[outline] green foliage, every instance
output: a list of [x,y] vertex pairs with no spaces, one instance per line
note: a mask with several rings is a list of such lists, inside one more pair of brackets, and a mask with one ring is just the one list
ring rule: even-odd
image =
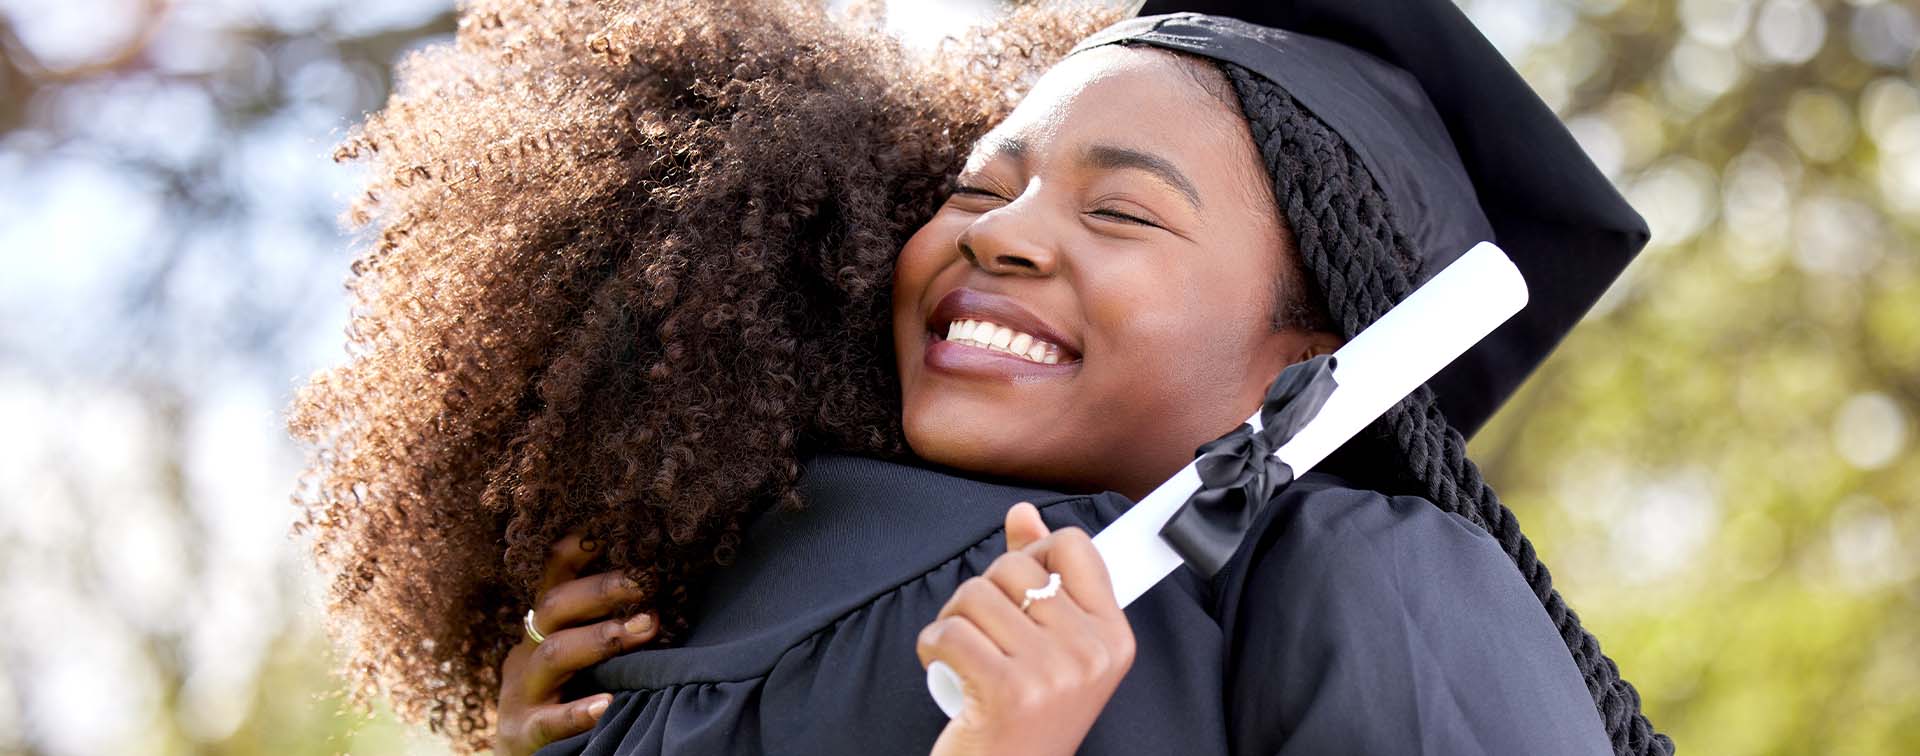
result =
[[1649,717],[1687,752],[1718,754],[1902,754],[1920,748],[1920,522],[1920,470],[1911,451],[1920,396],[1920,262],[1914,252],[1920,231],[1920,119],[1913,9],[1886,4],[1748,2],[1616,3],[1579,13],[1563,39],[1541,40],[1521,58],[1529,79],[1571,82],[1562,112],[1655,227],[1655,243],[1473,447],[1476,455],[1533,536],[1563,591],[1644,696]]
[[[1649,717],[1688,754],[1904,754],[1920,751],[1920,470],[1915,461],[1920,374],[1920,9],[1888,0],[1465,0],[1466,6],[1655,226],[1655,244],[1473,445],[1474,454],[1521,517],[1567,597],[1644,696]],[[346,704],[293,548],[237,562],[233,520],[247,521],[246,539],[282,539],[283,519],[238,516],[283,491],[292,462],[274,457],[259,496],[208,442],[240,408],[247,439],[283,438],[270,410],[283,405],[288,378],[312,368],[309,342],[337,343],[336,326],[314,331],[315,302],[334,303],[348,245],[330,225],[342,201],[301,171],[325,153],[330,133],[381,101],[400,52],[451,31],[446,5],[421,1],[384,15],[243,2],[220,11],[146,2],[112,26],[41,24],[0,0],[0,193],[7,202],[60,193],[74,175],[103,191],[83,218],[147,217],[114,204],[131,198],[161,223],[121,238],[76,223],[0,239],[51,244],[94,266],[85,275],[8,262],[29,284],[4,293],[53,292],[29,319],[0,311],[0,348],[25,367],[0,366],[0,410],[25,444],[0,457],[0,628],[0,753],[71,753],[92,739],[47,730],[96,723],[149,754],[443,753],[438,741]],[[126,590],[128,547],[154,543],[168,579]],[[223,624],[256,644],[208,645]],[[130,116],[165,103],[158,131]],[[210,599],[237,590],[252,615]]]

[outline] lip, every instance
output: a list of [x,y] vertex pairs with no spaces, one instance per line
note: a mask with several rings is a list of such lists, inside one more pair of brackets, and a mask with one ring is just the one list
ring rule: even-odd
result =
[[[1057,376],[1078,370],[1082,354],[1077,343],[1009,297],[968,288],[957,288],[942,297],[928,315],[926,323],[928,342],[924,359],[929,367],[949,372],[1013,379]],[[1008,353],[948,342],[944,337],[947,325],[956,320],[976,320],[987,321],[1025,333],[1058,346],[1061,351],[1061,362],[1054,364],[1036,363]]]
[[1052,326],[1020,305],[1017,301],[1003,295],[963,287],[955,289],[942,297],[929,314],[926,325],[929,332],[938,335],[943,335],[948,324],[958,320],[980,320],[987,321],[1025,333],[1058,346],[1062,352],[1061,364],[1079,360],[1081,356],[1079,345]]

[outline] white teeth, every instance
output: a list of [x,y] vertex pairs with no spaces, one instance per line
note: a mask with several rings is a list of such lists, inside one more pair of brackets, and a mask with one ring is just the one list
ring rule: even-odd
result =
[[1059,347],[1029,334],[1016,331],[1004,326],[983,321],[967,320],[957,320],[948,325],[947,340],[979,348],[983,348],[1006,353],[1037,363],[1048,364],[1059,364],[1061,360]]
[[1010,329],[1003,326],[998,326],[993,332],[990,343],[994,348],[1003,349],[1007,348],[1011,341],[1014,332]]

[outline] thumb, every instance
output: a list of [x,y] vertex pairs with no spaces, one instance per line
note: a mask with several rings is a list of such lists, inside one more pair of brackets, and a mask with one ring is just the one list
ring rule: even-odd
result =
[[1031,503],[1021,502],[1009,509],[1005,521],[1005,528],[1009,552],[1021,550],[1047,536],[1050,532],[1037,510]]

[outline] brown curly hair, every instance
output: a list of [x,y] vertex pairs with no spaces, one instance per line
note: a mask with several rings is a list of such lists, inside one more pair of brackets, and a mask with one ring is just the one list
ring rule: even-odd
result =
[[313,377],[291,404],[289,427],[310,453],[295,499],[328,591],[330,622],[357,702],[385,695],[403,718],[449,736],[458,750],[488,749],[502,664],[540,577],[549,545],[575,529],[599,543],[605,564],[641,581],[669,639],[684,633],[690,590],[704,573],[730,561],[744,519],[770,506],[796,506],[800,460],[822,449],[887,456],[903,453],[886,302],[896,250],[936,207],[972,140],[1011,107],[1024,83],[1115,14],[1086,7],[1022,11],[919,56],[885,36],[870,5],[837,18],[802,0],[477,0],[463,10],[456,40],[415,53],[401,63],[396,94],[344,140],[335,159],[369,164],[366,190],[347,213],[348,224],[371,231],[346,284],[353,302],[345,363]]

